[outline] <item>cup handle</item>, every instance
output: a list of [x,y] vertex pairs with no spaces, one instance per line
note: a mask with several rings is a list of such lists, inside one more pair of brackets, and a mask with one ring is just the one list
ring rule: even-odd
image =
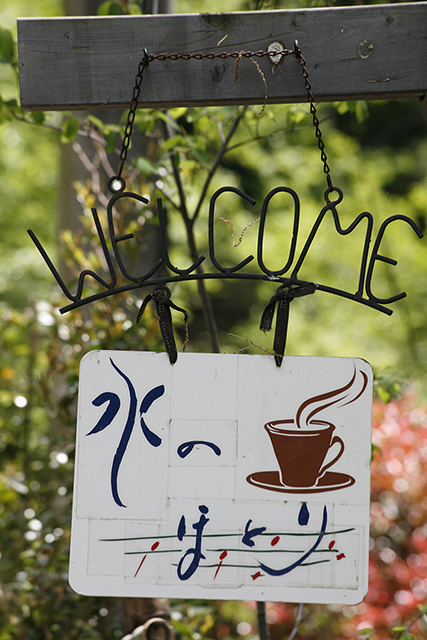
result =
[[323,473],[335,463],[342,455],[344,451],[345,446],[343,441],[342,440],[339,436],[334,436],[331,443],[330,448],[336,443],[340,444],[340,450],[336,456],[330,462],[323,466],[319,473],[319,477],[323,475]]

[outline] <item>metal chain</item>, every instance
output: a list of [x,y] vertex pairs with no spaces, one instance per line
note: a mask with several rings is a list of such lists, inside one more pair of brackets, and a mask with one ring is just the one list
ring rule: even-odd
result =
[[120,165],[118,173],[115,178],[122,182],[124,181],[121,177],[122,171],[127,158],[127,155],[130,143],[133,126],[136,114],[143,76],[144,69],[148,66],[150,59],[147,49],[143,48],[143,57],[139,63],[137,73],[135,79],[135,83],[129,109],[120,155]]
[[286,49],[275,51],[267,51],[261,50],[254,52],[249,51],[212,53],[200,53],[192,54],[188,53],[178,54],[163,54],[151,55],[149,56],[150,60],[175,60],[182,59],[186,60],[195,59],[210,59],[221,58],[223,59],[231,57],[236,58],[247,57],[247,58],[268,56],[275,57],[280,55],[285,56],[293,54],[293,51]]
[[[238,61],[243,57],[249,58],[281,55],[285,56],[295,54],[302,69],[302,76],[304,80],[310,106],[310,111],[317,138],[325,175],[327,180],[328,188],[325,194],[325,201],[330,204],[329,195],[334,189],[330,174],[330,168],[328,164],[315,104],[307,69],[306,62],[297,41],[294,42],[294,50],[284,49],[277,51],[267,51],[261,50],[254,52],[249,51],[212,53],[197,53],[193,54],[187,53],[155,54],[148,54],[147,49],[143,49],[143,57],[139,63],[128,114],[120,155],[120,167],[117,175],[110,179],[109,188],[115,191],[123,189],[126,184],[121,176],[126,160],[137,110],[144,70],[152,61],[157,60],[163,61],[168,60],[212,59],[219,58],[223,59],[234,58]],[[120,188],[112,187],[119,180]]]
[[[117,191],[123,189],[125,185],[124,180],[121,175],[126,161],[136,114],[143,76],[143,72],[150,62],[157,60],[163,61],[168,60],[175,61],[181,59],[186,60],[195,59],[199,60],[204,59],[212,59],[219,58],[223,59],[232,57],[238,60],[243,57],[249,58],[280,55],[285,56],[293,54],[293,51],[286,49],[278,51],[270,52],[262,50],[254,52],[249,51],[212,53],[194,53],[196,54],[185,53],[179,54],[175,53],[167,54],[163,53],[159,54],[148,54],[147,49],[143,49],[143,57],[139,63],[134,86],[122,143],[122,148],[119,156],[120,162],[118,173],[109,180],[108,187],[113,191]],[[119,186],[116,185],[118,180]]]
[[320,130],[320,124],[317,115],[317,111],[314,102],[314,98],[311,87],[311,84],[308,78],[308,73],[305,60],[300,49],[297,41],[294,42],[294,51],[299,61],[299,63],[302,69],[302,76],[305,82],[305,87],[310,105],[310,112],[312,116],[312,120],[318,142],[318,147],[321,153],[321,159],[323,163],[323,169],[326,176],[328,187],[327,191],[325,193],[325,199],[327,204],[330,204],[329,195],[334,189],[330,173],[330,169],[322,138],[322,134]]

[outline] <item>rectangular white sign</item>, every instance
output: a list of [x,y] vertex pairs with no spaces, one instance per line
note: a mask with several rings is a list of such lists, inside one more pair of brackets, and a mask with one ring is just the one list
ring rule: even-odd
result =
[[149,352],[95,351],[85,356],[81,362],[70,568],[70,584],[77,592],[92,595],[199,598],[354,604],[360,602],[367,593],[372,389],[372,370],[364,360],[345,358],[285,357],[279,370],[270,356],[207,354],[180,354],[177,363],[171,367],[167,355]]

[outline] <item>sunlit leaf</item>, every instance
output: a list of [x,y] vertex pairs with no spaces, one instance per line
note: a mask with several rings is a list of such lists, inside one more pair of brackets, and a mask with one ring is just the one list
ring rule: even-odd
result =
[[40,125],[44,123],[45,119],[45,113],[40,111],[41,112],[33,112],[31,113],[31,117],[32,119],[35,123]]
[[98,15],[100,16],[117,15],[121,15],[122,11],[119,3],[112,0],[107,0],[102,2],[98,8]]
[[380,456],[381,454],[382,456],[382,452],[381,448],[376,445],[372,443],[371,444],[371,461],[373,461],[374,460],[375,452],[378,452]]
[[368,118],[369,114],[369,109],[366,101],[356,101],[355,110],[355,114],[358,122],[360,123],[364,121]]
[[144,157],[138,157],[135,162],[136,165],[139,171],[144,175],[152,175],[156,173],[158,169],[157,168],[152,162]]
[[10,31],[9,30],[0,28],[0,62],[6,63],[10,63],[14,60],[16,53],[16,48],[14,40]]
[[70,142],[75,139],[78,133],[79,127],[79,120],[76,116],[65,121],[62,131],[61,137],[61,141],[65,143]]
[[87,117],[88,121],[95,126],[101,131],[104,133],[106,132],[106,126],[103,121],[99,118],[91,114],[90,113]]
[[116,145],[117,133],[114,131],[110,131],[107,136],[106,152],[111,154],[114,150]]
[[185,115],[188,110],[187,107],[177,107],[169,110],[169,115],[170,113],[171,118],[176,120],[184,115]]

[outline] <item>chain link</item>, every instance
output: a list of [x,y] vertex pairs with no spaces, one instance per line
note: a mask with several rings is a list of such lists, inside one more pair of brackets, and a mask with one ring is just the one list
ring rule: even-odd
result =
[[248,58],[269,56],[274,57],[280,55],[284,56],[291,55],[293,51],[286,49],[281,49],[283,50],[268,52],[269,51],[260,50],[256,52],[246,51],[235,52],[207,53],[200,53],[192,54],[188,53],[178,54],[163,54],[151,55],[149,56],[150,60],[175,60],[182,59],[186,60],[195,59],[201,60],[202,59],[213,59],[218,58],[225,59],[231,57],[235,58],[246,57]]
[[148,54],[147,49],[143,49],[143,57],[139,63],[134,86],[122,143],[122,148],[119,156],[120,164],[118,174],[110,180],[109,184],[114,185],[114,179],[119,180],[120,184],[124,182],[121,176],[126,160],[137,110],[144,70],[152,61],[157,60],[161,61],[170,60],[174,61],[195,59],[199,60],[221,58],[219,59],[234,58],[238,61],[243,57],[248,58],[271,56],[275,57],[279,55],[286,56],[295,54],[300,64],[310,107],[310,112],[320,152],[328,187],[325,193],[325,201],[330,204],[329,195],[334,189],[331,177],[318,117],[307,69],[306,62],[297,41],[294,42],[294,50],[284,49],[277,51],[270,51],[261,50],[254,52],[250,51],[211,53],[172,53]]
[[123,168],[126,161],[132,133],[140,93],[144,70],[148,65],[151,57],[146,49],[143,49],[144,56],[139,63],[134,86],[128,114],[127,121],[122,142],[122,148],[119,156],[120,160],[120,165],[118,173],[116,177],[120,180]]
[[320,124],[317,115],[317,111],[314,102],[314,98],[311,87],[311,84],[308,78],[308,73],[305,60],[300,49],[297,41],[294,42],[294,51],[299,61],[299,63],[302,69],[302,76],[305,82],[305,89],[306,89],[310,106],[310,113],[312,116],[312,120],[315,130],[315,134],[318,141],[318,147],[321,153],[321,160],[323,164],[323,169],[326,176],[328,187],[327,191],[325,193],[325,199],[328,205],[330,202],[329,195],[334,189],[330,173],[330,169],[320,129]]

